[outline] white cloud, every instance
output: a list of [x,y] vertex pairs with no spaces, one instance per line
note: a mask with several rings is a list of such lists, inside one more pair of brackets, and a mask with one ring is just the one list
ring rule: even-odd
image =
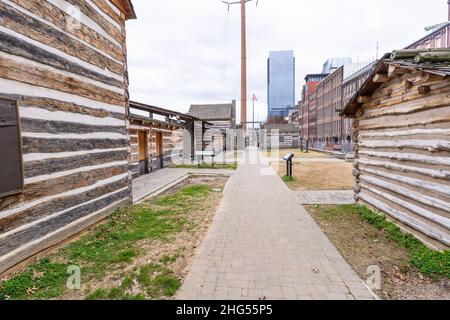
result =
[[[220,0],[178,0],[156,1],[134,0],[138,20],[127,22],[128,62],[129,66],[131,99],[187,113],[190,104],[227,102],[233,99],[240,100],[240,14],[238,5],[232,6],[229,13]],[[443,0],[408,0],[319,0],[315,1],[295,0],[260,0],[257,9],[254,3],[247,3],[248,69],[248,99],[255,93],[259,99],[256,112],[261,120],[266,114],[266,97],[267,59],[269,50],[295,49],[297,66],[296,75],[297,101],[305,74],[321,72],[322,64],[327,58],[335,56],[347,56],[364,61],[376,55],[376,41],[380,42],[380,53],[403,47],[424,35],[423,27],[445,21],[447,17],[447,3]],[[248,115],[251,116],[251,101],[249,101]]]

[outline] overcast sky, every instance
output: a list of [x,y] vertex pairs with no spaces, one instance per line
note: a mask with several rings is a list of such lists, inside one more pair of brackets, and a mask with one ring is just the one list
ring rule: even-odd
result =
[[[258,97],[257,114],[262,121],[267,115],[267,64],[268,52],[274,50],[294,50],[296,58],[296,100],[299,100],[304,77],[308,73],[320,73],[325,60],[331,57],[347,56],[360,61],[371,59],[376,55],[376,41],[380,42],[380,54],[401,48],[424,35],[424,27],[442,22],[447,19],[447,1],[443,0],[317,0],[313,1],[299,0],[259,0],[259,6],[255,7],[256,1],[247,4],[248,68],[248,94],[249,100],[253,93]],[[190,104],[227,102],[233,99],[240,100],[240,10],[239,5],[232,6],[229,13],[221,0],[167,0],[163,1],[133,0],[138,19],[127,22],[128,63],[129,67],[131,99],[187,113]],[[249,116],[251,112],[251,102],[249,102]]]

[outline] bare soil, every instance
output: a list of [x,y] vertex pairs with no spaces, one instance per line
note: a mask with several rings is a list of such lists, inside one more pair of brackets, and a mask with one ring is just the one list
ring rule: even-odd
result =
[[[353,164],[348,162],[343,161],[341,162],[302,162],[293,164],[293,176],[294,180],[287,182],[290,188],[295,191],[307,191],[330,190],[352,190],[355,183],[355,179],[352,174]],[[282,177],[286,175],[286,167],[285,163],[279,163],[278,173]],[[272,164],[276,169],[276,163]]]
[[285,154],[290,153],[294,154],[296,159],[301,158],[331,158],[333,157],[328,154],[314,151],[304,152],[303,152],[299,149],[282,149],[277,153],[269,151],[262,151],[265,156],[269,157],[273,157],[277,155],[282,158]]
[[363,220],[357,214],[348,214],[344,212],[334,215],[327,214],[324,209],[336,206],[307,206],[306,208],[340,252],[362,279],[368,279],[367,270],[369,266],[380,266],[382,273],[382,289],[375,292],[381,299],[390,300],[450,300],[450,279],[434,279],[426,275],[421,274],[417,269],[409,263],[411,257],[409,251],[389,238],[385,231],[380,231]]

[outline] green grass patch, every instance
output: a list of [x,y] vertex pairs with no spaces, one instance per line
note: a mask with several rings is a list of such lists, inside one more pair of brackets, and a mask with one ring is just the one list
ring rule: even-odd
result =
[[296,181],[295,177],[290,177],[286,175],[282,177],[282,180],[287,183],[294,182]]
[[226,164],[220,163],[215,163],[213,167],[211,163],[200,163],[200,165],[196,164],[189,165],[189,164],[174,165],[173,168],[192,169],[218,169],[233,170],[237,170],[238,166],[238,163],[230,163]]
[[388,221],[384,215],[376,213],[366,207],[357,205],[343,205],[328,208],[324,207],[321,216],[325,219],[331,219],[339,215],[340,216],[347,214],[357,214],[365,221],[379,230],[384,230],[390,238],[400,245],[408,249],[411,255],[411,259],[410,263],[419,269],[423,273],[432,276],[438,276],[445,277],[450,279],[450,250],[442,251],[435,251],[428,248],[418,239],[414,235],[402,232],[400,228],[392,222]]
[[[44,299],[57,298],[66,293],[67,269],[71,265],[81,266],[82,284],[92,279],[101,279],[110,271],[123,265],[132,264],[135,257],[141,254],[139,242],[143,240],[150,240],[169,241],[170,237],[186,228],[192,228],[188,218],[189,212],[200,206],[211,192],[211,188],[206,185],[195,185],[185,187],[173,194],[161,197],[151,202],[133,206],[118,210],[109,217],[104,224],[97,225],[83,237],[61,249],[51,258],[45,258],[29,266],[22,272],[0,283],[0,300],[7,299],[17,300],[28,299]],[[162,259],[163,266],[141,268],[140,272],[136,275],[125,277],[123,285],[119,288],[107,290],[100,289],[90,294],[88,299],[138,299],[143,297],[125,294],[135,278],[147,286],[149,291],[153,293],[155,297],[164,296],[171,296],[179,287],[179,280],[174,277],[166,266],[175,261],[176,257],[167,256]]]

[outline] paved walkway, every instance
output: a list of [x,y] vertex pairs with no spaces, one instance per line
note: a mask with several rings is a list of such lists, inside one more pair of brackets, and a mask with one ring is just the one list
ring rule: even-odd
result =
[[181,182],[192,174],[203,175],[231,175],[235,174],[235,170],[207,169],[188,169],[166,168],[147,175],[145,175],[133,180],[132,186],[133,194],[133,202],[135,203],[151,196],[154,196]]
[[355,202],[354,196],[354,192],[350,190],[351,191],[306,191],[296,192],[297,197],[302,205],[337,205],[354,204]]
[[[195,259],[192,267],[177,297],[179,299],[318,299],[373,299],[371,293],[305,210],[296,194],[288,188],[268,165],[250,165],[242,164],[235,175],[231,177],[224,191],[224,198],[211,227]],[[273,174],[263,176],[261,172]]]

